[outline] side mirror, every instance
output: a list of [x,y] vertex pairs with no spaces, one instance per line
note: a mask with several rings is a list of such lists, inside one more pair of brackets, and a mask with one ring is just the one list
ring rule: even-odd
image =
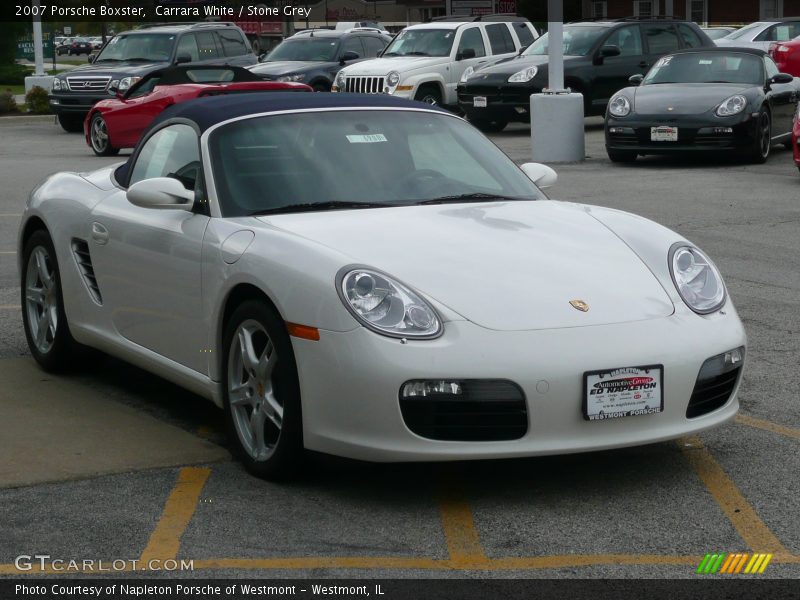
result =
[[192,59],[190,55],[186,54],[181,54],[176,57],[175,64],[178,65],[182,64],[191,63]]
[[458,61],[475,58],[476,57],[476,53],[474,48],[467,48],[457,53],[456,60]]
[[192,211],[195,195],[194,191],[187,190],[181,182],[176,179],[165,177],[158,178],[148,179],[133,184],[128,190],[126,195],[129,202],[142,208],[159,209],[174,209]]
[[606,45],[601,47],[597,54],[595,55],[594,64],[597,65],[602,65],[605,58],[613,57],[621,55],[621,50],[618,46],[612,45]]
[[89,63],[94,63],[96,58],[96,55],[90,54],[87,59]]
[[557,182],[557,173],[552,168],[540,163],[524,163],[520,167],[527,177],[540,188],[543,189],[551,187]]
[[341,56],[339,61],[342,65],[349,61],[355,60],[360,58],[359,54],[353,51],[345,51]]
[[518,55],[522,55],[529,46],[530,45],[525,45],[521,47],[520,48],[518,52]]
[[795,78],[791,75],[786,73],[779,73],[772,77],[769,81],[770,84],[788,84],[793,82]]
[[264,62],[265,59],[267,55],[266,53],[263,53],[258,56],[258,62],[260,63]]
[[639,86],[643,82],[644,76],[645,75],[639,74],[635,74],[631,76],[630,76],[628,80],[631,85],[634,86]]

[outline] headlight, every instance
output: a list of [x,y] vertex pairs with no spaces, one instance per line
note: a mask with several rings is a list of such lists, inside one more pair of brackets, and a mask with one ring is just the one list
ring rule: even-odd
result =
[[631,105],[629,100],[625,96],[619,95],[614,97],[613,97],[609,103],[608,109],[610,114],[616,117],[624,117],[631,113]]
[[53,83],[53,91],[61,91],[62,87],[62,84],[60,79],[58,78],[54,78]]
[[292,75],[286,75],[278,77],[275,81],[282,82],[302,82],[305,78],[305,74],[296,74]]
[[735,95],[725,100],[717,109],[715,114],[722,117],[735,115],[741,113],[745,108],[747,104],[747,101],[745,97],[741,95]]
[[383,335],[400,338],[434,338],[442,333],[442,324],[435,310],[415,292],[408,287],[384,274],[374,270],[358,268],[341,273],[337,280],[339,294],[346,307],[360,322],[370,329]]
[[337,74],[335,84],[340,91],[342,91],[345,89],[346,81],[346,76],[344,72],[340,70]]
[[712,313],[721,308],[726,299],[726,291],[719,271],[705,254],[695,247],[677,243],[670,249],[669,262],[672,277],[678,291],[685,303],[695,312],[702,314]]
[[474,72],[474,67],[470,66],[465,69],[460,79],[460,83],[465,83],[468,79]]
[[140,77],[127,77],[120,80],[119,86],[118,90],[121,92],[125,92],[132,86],[142,78]]
[[394,88],[399,84],[400,80],[400,75],[397,71],[393,71],[387,74],[386,81],[388,86]]
[[521,83],[528,82],[536,76],[538,72],[538,67],[534,66],[522,70],[510,76],[508,80],[509,83]]

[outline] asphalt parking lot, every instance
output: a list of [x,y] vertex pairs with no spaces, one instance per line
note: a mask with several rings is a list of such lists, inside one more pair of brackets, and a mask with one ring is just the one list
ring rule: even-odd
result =
[[[13,442],[0,463],[0,576],[20,574],[13,562],[18,555],[47,554],[56,559],[139,560],[124,567],[136,571],[151,560],[192,560],[195,576],[338,577],[692,577],[705,553],[773,553],[763,577],[800,578],[800,451],[800,319],[800,177],[789,152],[779,147],[765,165],[749,165],[712,156],[677,160],[647,157],[630,166],[613,165],[605,156],[599,120],[587,119],[587,161],[556,167],[560,177],[550,197],[629,210],[676,229],[709,253],[720,267],[749,336],[748,362],[740,398],[742,409],[737,421],[697,437],[630,449],[570,456],[473,463],[380,465],[313,456],[309,477],[285,485],[250,478],[226,453],[221,413],[208,403],[153,376],[108,357],[69,377],[54,377],[37,370],[27,351],[21,322],[15,234],[27,194],[43,177],[58,170],[91,170],[119,159],[96,159],[80,135],[66,134],[49,118],[3,118],[0,123],[0,408],[6,415],[45,402],[50,421],[0,419],[0,432]],[[518,163],[528,160],[530,142],[527,127],[513,126],[491,138]]]

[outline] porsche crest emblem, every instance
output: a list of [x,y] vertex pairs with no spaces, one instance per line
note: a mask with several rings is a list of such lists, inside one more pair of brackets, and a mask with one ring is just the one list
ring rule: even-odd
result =
[[582,312],[586,312],[589,310],[589,306],[585,301],[578,299],[573,300],[568,301],[572,307]]

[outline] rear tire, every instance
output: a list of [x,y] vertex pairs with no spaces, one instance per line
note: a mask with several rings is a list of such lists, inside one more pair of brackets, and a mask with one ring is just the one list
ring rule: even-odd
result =
[[116,156],[119,152],[119,148],[116,148],[111,145],[107,125],[101,113],[95,113],[90,123],[89,132],[90,141],[93,152],[98,156],[104,157],[107,156]]
[[74,364],[77,356],[82,354],[86,348],[75,341],[70,332],[64,307],[60,273],[55,251],[50,235],[46,230],[36,230],[26,242],[23,249],[22,271],[20,275],[21,301],[24,330],[28,345],[33,357],[45,371],[53,372],[65,370]]
[[607,149],[607,153],[610,160],[615,163],[632,163],[636,161],[638,153],[634,151],[623,151]]
[[312,87],[313,92],[329,92],[330,90],[329,86],[323,83],[319,82],[312,84]]
[[290,478],[299,475],[304,454],[300,394],[296,365],[291,342],[283,321],[274,309],[261,300],[249,300],[236,307],[226,325],[222,343],[224,402],[228,431],[236,453],[248,472],[260,478],[276,480]]
[[471,120],[468,121],[479,130],[486,133],[494,133],[503,131],[508,124],[508,121],[498,120],[491,120],[479,119]]
[[58,119],[59,123],[64,130],[69,133],[79,133],[83,131],[83,126],[84,118],[78,115],[64,114],[59,114]]

